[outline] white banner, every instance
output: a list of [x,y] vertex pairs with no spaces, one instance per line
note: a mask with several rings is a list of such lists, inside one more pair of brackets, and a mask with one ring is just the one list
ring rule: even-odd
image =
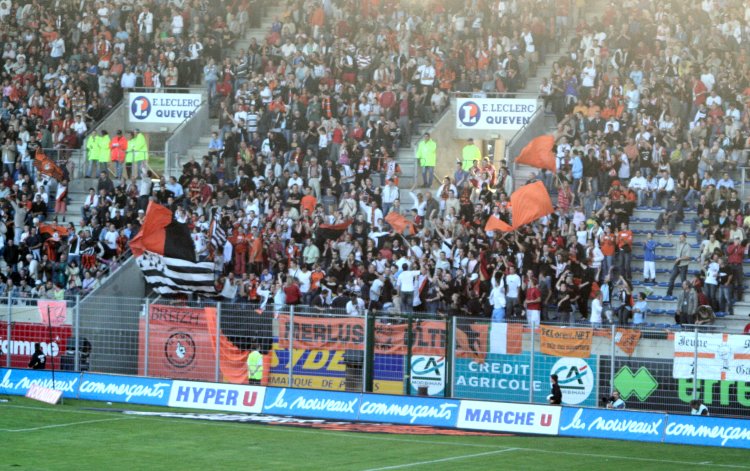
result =
[[537,99],[498,98],[494,99],[484,98],[457,98],[456,103],[457,108],[456,123],[457,129],[485,130],[519,130],[528,123],[539,106]]
[[457,428],[464,429],[473,429],[502,432],[543,434],[550,435],[557,435],[562,407],[556,406],[546,406],[531,404],[488,402],[461,400]]
[[[673,377],[680,379],[691,379],[695,376],[701,380],[707,380],[750,381],[750,337],[742,335],[714,334],[705,334],[699,333],[696,338],[695,332],[676,332],[674,340],[674,348]],[[697,364],[696,361],[696,342],[697,344]]]
[[130,93],[128,98],[129,108],[129,121],[132,123],[180,123],[193,116],[195,112],[200,105],[202,100],[202,95],[199,93]]

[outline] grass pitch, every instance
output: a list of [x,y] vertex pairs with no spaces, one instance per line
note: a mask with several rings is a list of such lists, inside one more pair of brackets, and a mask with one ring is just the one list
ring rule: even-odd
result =
[[[749,454],[743,450],[568,438],[519,436],[470,436],[400,435],[345,432],[243,423],[219,422],[150,416],[136,416],[102,410],[108,408],[164,412],[165,408],[115,405],[93,402],[66,400],[64,405],[50,406],[22,398],[12,398],[11,402],[0,404],[0,469],[29,470],[193,470],[347,470],[368,471],[398,469],[421,470],[600,470],[636,470],[750,469]],[[169,412],[183,413],[188,411],[169,408]]]

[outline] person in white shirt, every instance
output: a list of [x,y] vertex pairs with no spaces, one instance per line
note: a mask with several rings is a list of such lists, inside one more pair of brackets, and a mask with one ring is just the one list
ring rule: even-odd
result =
[[674,180],[666,170],[661,173],[662,174],[657,183],[656,197],[655,198],[657,205],[666,208],[669,197],[673,194],[675,185]]
[[177,10],[173,10],[173,15],[171,23],[172,32],[175,37],[180,37],[183,31],[184,25],[184,21],[182,16]]
[[394,179],[388,179],[387,185],[383,188],[382,197],[383,208],[382,213],[386,215],[390,212],[390,209],[393,205],[396,200],[399,199],[399,188],[395,184]]
[[496,271],[491,280],[492,289],[489,296],[489,301],[492,306],[492,322],[503,322],[505,318],[506,299],[505,292],[505,286],[504,281],[500,272]]
[[591,305],[590,320],[592,327],[597,328],[601,327],[602,321],[603,305],[602,298],[603,296],[601,291],[598,291],[595,297],[592,301]]
[[648,187],[648,182],[646,178],[642,176],[641,171],[637,170],[635,175],[628,184],[628,188],[632,189],[637,195],[638,201],[638,206],[642,206],[645,198]]
[[409,270],[409,266],[405,263],[401,266],[402,272],[397,277],[397,283],[396,283],[403,307],[408,312],[412,312],[412,307],[415,288],[415,281],[421,272],[418,270]]
[[516,272],[516,268],[511,265],[509,272],[504,281],[507,288],[506,297],[506,313],[511,316],[515,316],[515,310],[516,306],[519,306],[519,293],[522,281],[520,277]]

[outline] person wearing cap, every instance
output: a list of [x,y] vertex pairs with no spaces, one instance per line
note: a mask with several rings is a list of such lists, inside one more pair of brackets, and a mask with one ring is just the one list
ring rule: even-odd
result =
[[667,296],[672,296],[674,285],[678,275],[680,276],[682,282],[686,281],[689,264],[692,257],[691,252],[691,248],[687,241],[687,234],[683,232],[680,236],[680,240],[675,249],[675,255],[676,259],[673,266],[668,288],[666,292]]
[[418,144],[415,155],[422,173],[422,185],[425,189],[431,187],[434,177],[434,171],[436,163],[437,153],[437,144],[431,137],[429,132],[425,132],[423,138]]
[[462,168],[465,172],[471,170],[475,162],[481,161],[482,157],[481,151],[477,145],[474,142],[473,138],[469,138],[467,144],[463,147],[462,152]]

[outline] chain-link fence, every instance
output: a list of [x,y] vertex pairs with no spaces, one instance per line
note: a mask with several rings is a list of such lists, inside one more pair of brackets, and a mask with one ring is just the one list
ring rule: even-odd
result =
[[443,318],[363,311],[351,306],[321,310],[306,306],[175,300],[98,296],[65,300],[38,300],[27,298],[0,298],[0,364],[5,367],[29,368],[37,343],[48,360],[46,369],[108,373],[232,383],[258,382],[269,386],[411,395],[425,395],[496,401],[547,403],[551,399],[551,375],[556,375],[563,405],[596,407],[615,406],[615,391],[628,409],[689,413],[691,401],[700,400],[715,415],[745,416],[750,408],[750,338],[740,332],[717,332],[713,326],[647,327],[542,324],[534,327],[522,322],[493,322],[478,318]]

